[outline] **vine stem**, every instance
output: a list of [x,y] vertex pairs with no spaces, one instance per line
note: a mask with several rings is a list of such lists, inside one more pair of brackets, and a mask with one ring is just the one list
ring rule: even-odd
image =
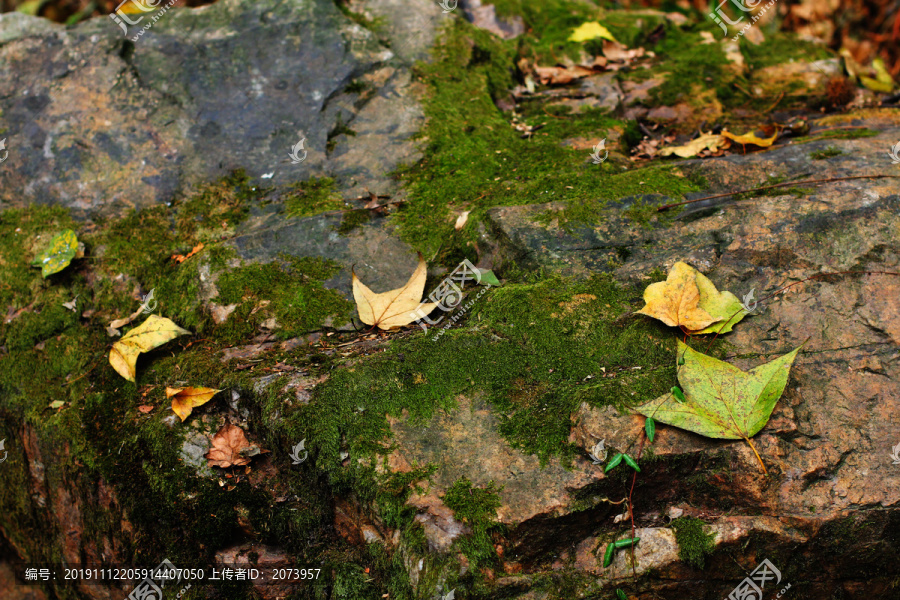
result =
[[[634,471],[628,498],[628,508],[630,517],[631,529],[631,539],[635,539],[634,509],[633,508],[633,494],[637,476],[637,472]],[[633,542],[630,546],[632,562],[633,575],[636,580],[636,561],[634,556],[635,548],[635,544]],[[637,459],[639,461],[641,457],[646,437],[646,431],[642,431],[641,438]]]
[[[873,271],[840,271],[842,272],[824,273],[816,274],[794,283],[783,286],[777,289],[773,292],[761,298],[758,302],[762,302],[779,294],[792,287],[817,278],[851,274],[879,274],[896,276],[900,276],[900,273],[895,272]],[[742,308],[731,315],[727,321],[725,321],[708,344],[705,351],[708,353],[712,344],[717,338],[722,329],[729,324],[735,316],[746,310]]]
[[705,200],[720,198],[751,192],[761,191],[783,187],[802,185],[810,185],[842,181],[861,179],[896,178],[900,178],[898,175],[860,175],[854,176],[839,177],[813,180],[787,182],[760,187],[741,190],[731,192],[712,195],[676,203],[672,203],[660,206],[656,210],[659,212],[672,208]]

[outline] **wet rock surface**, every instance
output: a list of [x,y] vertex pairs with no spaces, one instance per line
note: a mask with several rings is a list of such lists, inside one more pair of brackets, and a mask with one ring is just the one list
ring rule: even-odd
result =
[[[0,201],[4,207],[41,203],[65,204],[82,218],[171,202],[174,196],[243,167],[256,183],[282,185],[312,176],[334,176],[348,197],[356,198],[369,190],[377,194],[394,193],[398,187],[386,174],[403,162],[416,161],[417,152],[410,138],[425,120],[408,69],[432,39],[440,11],[425,1],[396,21],[389,36],[396,34],[401,51],[391,51],[367,29],[344,16],[330,0],[316,0],[300,11],[285,5],[224,0],[197,10],[170,10],[134,43],[110,19],[94,19],[72,30],[14,12],[1,15],[2,60],[10,66],[0,74],[0,128],[7,133],[10,159],[0,174]],[[371,2],[373,12],[392,10],[388,3]],[[294,155],[303,161],[292,165],[291,151],[301,140],[306,140]],[[260,45],[260,35],[272,42]]]

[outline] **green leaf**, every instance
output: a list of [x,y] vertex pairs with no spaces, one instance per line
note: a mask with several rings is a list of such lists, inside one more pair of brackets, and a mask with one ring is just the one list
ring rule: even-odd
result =
[[651,417],[647,417],[645,423],[645,431],[648,438],[651,443],[654,441],[655,433],[655,420]]
[[501,282],[491,270],[479,270],[480,274],[480,279],[479,283],[483,285],[496,286],[500,286]]
[[[681,403],[685,402],[686,398],[680,388],[674,385],[671,389],[671,393],[677,401]],[[682,362],[678,364],[684,364],[682,356]]]
[[640,541],[640,537],[633,538],[629,538],[621,540],[614,542],[615,549],[625,548],[636,544]]
[[616,590],[617,598],[620,600],[627,600],[627,596],[624,591],[620,590],[622,589],[618,589]]
[[604,472],[608,472],[612,469],[619,465],[622,461],[625,455],[621,453],[619,453],[611,459],[604,470]]
[[637,472],[640,472],[640,469],[636,461],[629,455],[625,454],[623,458],[626,464],[632,468]]
[[43,277],[45,278],[64,269],[79,252],[79,245],[76,234],[71,230],[66,230],[52,238],[47,249],[35,259],[36,264],[41,267]]
[[64,406],[65,402],[60,400],[55,400],[57,401],[54,401],[49,404],[49,408],[56,409],[60,408]]
[[708,437],[719,439],[743,439],[752,445],[749,439],[765,426],[787,383],[791,366],[802,346],[783,356],[745,372],[732,365],[695,351],[679,340],[677,354],[684,357],[686,363],[677,367],[678,381],[684,389],[685,402],[679,403],[674,392],[659,397],[635,408],[637,412],[662,422]]
[[611,542],[607,547],[604,556],[603,566],[606,567],[610,565],[613,559],[616,547]]

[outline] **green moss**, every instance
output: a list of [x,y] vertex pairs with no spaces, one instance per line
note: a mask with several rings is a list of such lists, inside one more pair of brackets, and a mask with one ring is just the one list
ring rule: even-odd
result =
[[356,210],[349,210],[344,212],[340,225],[335,229],[340,233],[345,235],[366,223],[371,219],[370,211],[367,209],[358,209]]
[[284,196],[285,213],[290,216],[299,217],[313,216],[327,211],[343,209],[344,204],[342,198],[336,190],[334,180],[330,178],[318,178],[314,177],[305,182],[291,186]]
[[215,183],[202,186],[199,192],[177,206],[177,225],[182,235],[195,234],[199,242],[222,238],[221,232],[242,222],[248,216],[249,200],[265,194],[250,186],[250,178],[243,170],[239,170]]
[[810,156],[813,160],[821,160],[826,159],[844,154],[844,152],[834,146],[829,146],[825,148],[825,149],[811,153]]
[[753,44],[744,38],[740,39],[740,50],[749,69],[753,70],[794,61],[812,62],[834,57],[827,47],[801,39],[790,33],[778,32],[772,35],[768,35],[764,44]]
[[343,323],[349,320],[351,306],[337,291],[323,288],[321,282],[336,274],[341,268],[335,263],[318,258],[297,258],[282,254],[279,262],[264,264],[250,264],[223,273],[217,281],[219,292],[218,301],[222,304],[239,304],[234,314],[221,326],[221,334],[232,340],[251,336],[265,320],[275,317],[278,327],[277,334],[283,339],[297,336],[320,328],[326,318],[332,317],[336,323]]
[[679,548],[679,556],[680,560],[698,569],[704,569],[706,557],[713,553],[715,535],[706,533],[704,529],[705,523],[701,520],[688,517],[673,520],[672,525]]
[[492,532],[499,531],[500,527],[496,520],[496,511],[502,504],[497,492],[499,491],[492,481],[486,488],[475,487],[470,480],[463,477],[455,482],[441,498],[454,513],[455,518],[472,529],[470,534],[458,539],[455,543],[469,560],[473,570],[477,571],[481,566],[496,562],[497,556],[491,537]]

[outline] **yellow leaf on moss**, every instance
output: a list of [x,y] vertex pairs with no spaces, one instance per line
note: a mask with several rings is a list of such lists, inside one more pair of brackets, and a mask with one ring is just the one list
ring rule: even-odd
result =
[[677,262],[670,271],[666,281],[652,284],[646,288],[643,297],[646,305],[638,312],[660,320],[670,326],[681,326],[689,330],[701,330],[716,321],[707,311],[700,307],[700,292],[695,279],[697,270],[683,262]]
[[170,320],[156,315],[150,315],[146,321],[123,336],[121,340],[116,341],[113,345],[109,358],[110,365],[122,376],[129,381],[135,382],[136,362],[139,354],[149,351],[181,335],[192,333],[180,327]]
[[172,409],[178,415],[183,423],[191,413],[193,408],[203,405],[207,402],[217,393],[222,390],[202,387],[170,388],[166,387],[166,398],[172,398]]
[[612,41],[617,41],[613,36],[609,30],[597,21],[584,23],[574,30],[568,41],[579,42],[583,42],[598,38],[606,39]]
[[437,303],[421,303],[427,274],[427,266],[423,258],[419,254],[419,264],[411,277],[403,287],[383,293],[374,293],[358,279],[353,272],[352,277],[353,293],[361,321],[366,324],[376,326],[384,330],[409,324],[428,314],[436,307]]

